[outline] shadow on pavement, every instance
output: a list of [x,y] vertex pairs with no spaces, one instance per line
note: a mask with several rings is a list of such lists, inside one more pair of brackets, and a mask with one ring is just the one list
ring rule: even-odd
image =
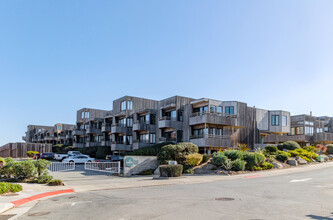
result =
[[333,220],[333,218],[320,216],[314,215],[305,215],[308,217],[312,219],[323,220]]

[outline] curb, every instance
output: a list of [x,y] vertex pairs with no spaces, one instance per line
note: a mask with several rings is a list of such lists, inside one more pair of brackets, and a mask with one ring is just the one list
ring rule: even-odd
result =
[[0,214],[14,207],[14,204],[10,203],[0,203]]

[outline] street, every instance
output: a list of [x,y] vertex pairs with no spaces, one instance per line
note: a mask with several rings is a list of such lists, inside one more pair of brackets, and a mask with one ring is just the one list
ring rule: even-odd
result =
[[329,166],[321,169],[275,176],[266,176],[254,175],[240,179],[226,179],[207,183],[148,187],[94,191],[77,193],[77,194],[61,196],[40,201],[31,209],[18,219],[28,220],[33,219],[77,219],[228,219],[232,220],[241,219],[252,220],[275,219],[279,220],[288,219],[314,219],[333,220],[333,168]]

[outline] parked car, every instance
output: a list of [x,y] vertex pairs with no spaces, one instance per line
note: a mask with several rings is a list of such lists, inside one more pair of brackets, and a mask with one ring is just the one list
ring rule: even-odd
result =
[[40,159],[40,154],[34,154],[33,159],[36,160]]
[[106,158],[106,160],[110,160],[112,162],[119,162],[117,161],[123,162],[124,158],[123,156],[117,155],[107,155]]
[[69,156],[68,154],[55,154],[55,155],[54,159],[57,160],[61,161]]
[[68,154],[70,156],[83,155],[80,151],[68,151],[67,155]]
[[40,158],[39,159],[53,160],[55,156],[55,154],[51,152],[45,152],[47,153],[42,153],[40,154]]
[[68,153],[66,154],[55,154],[55,159],[61,161],[66,158],[72,156],[76,156],[81,155],[88,156],[90,155],[85,155],[78,151],[68,151]]
[[96,159],[90,157],[86,155],[79,155],[75,156],[70,156],[62,160],[62,162],[72,162],[79,163],[92,162]]

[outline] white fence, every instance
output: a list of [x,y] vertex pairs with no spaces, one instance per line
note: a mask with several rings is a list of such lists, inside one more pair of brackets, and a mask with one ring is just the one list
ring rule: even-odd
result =
[[120,162],[86,162],[84,168],[87,170],[99,171],[103,172],[116,173],[120,174],[120,168],[121,170]]
[[68,171],[75,170],[75,163],[73,162],[52,162],[48,167],[47,169],[51,172],[55,172]]

